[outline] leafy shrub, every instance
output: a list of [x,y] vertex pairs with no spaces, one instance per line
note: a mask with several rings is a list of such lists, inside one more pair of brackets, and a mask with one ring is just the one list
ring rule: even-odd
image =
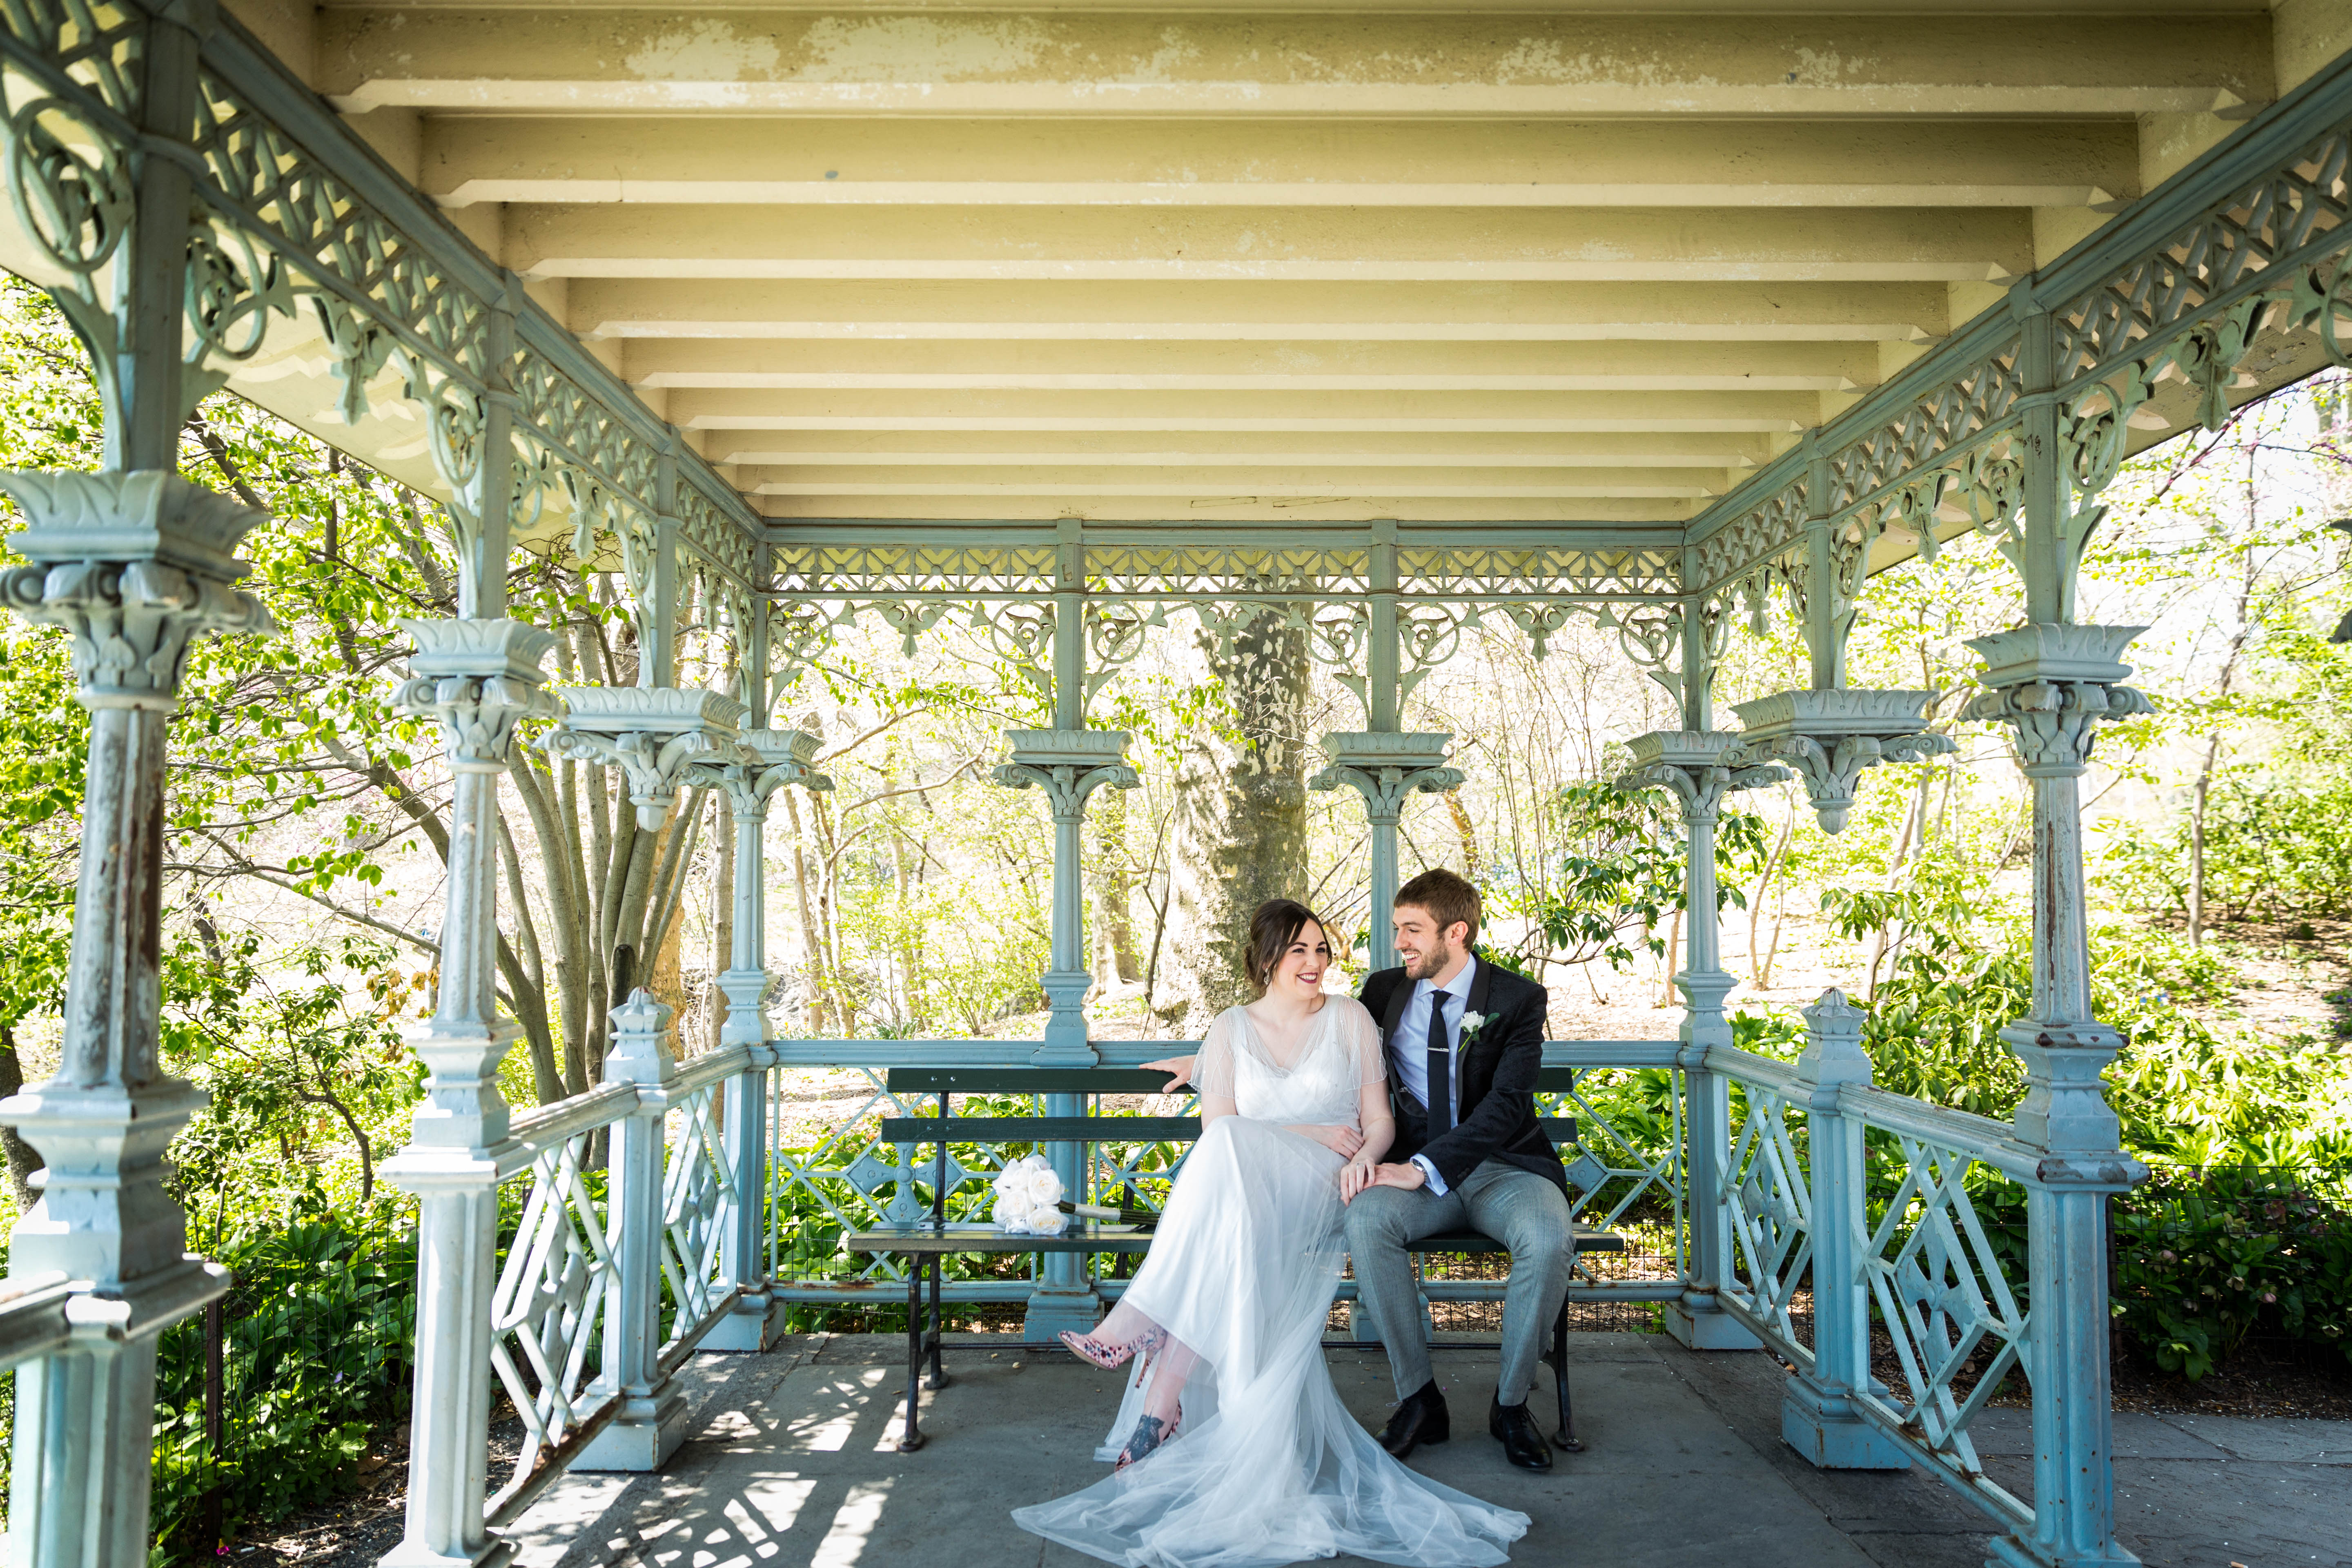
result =
[[207,1492],[219,1486],[224,1521],[269,1523],[347,1485],[374,1431],[404,1415],[408,1405],[415,1311],[415,1237],[412,1225],[388,1206],[356,1215],[312,1202],[299,1205],[289,1222],[229,1236],[219,1251],[236,1281],[224,1305],[224,1451],[216,1469],[204,1432],[205,1322],[201,1315],[166,1330],[159,1345],[152,1519],[159,1559],[208,1553],[210,1543],[197,1541]]
[[[2224,773],[2209,794],[2203,839],[2207,918],[2226,922],[2352,913],[2352,838],[2337,829],[2352,808],[2352,776],[2336,773],[2307,779],[2248,769]],[[2118,826],[2105,857],[2103,878],[2128,907],[2159,914],[2187,914],[2191,822],[2185,814],[2154,829],[2128,825]]]
[[2162,1169],[2145,1186],[2115,1201],[2116,1244],[2111,1289],[2115,1317],[2134,1341],[2165,1370],[2200,1380],[2256,1333],[2328,1346],[2352,1361],[2352,1214],[2315,1195],[2290,1173],[2247,1166],[2210,1171]]

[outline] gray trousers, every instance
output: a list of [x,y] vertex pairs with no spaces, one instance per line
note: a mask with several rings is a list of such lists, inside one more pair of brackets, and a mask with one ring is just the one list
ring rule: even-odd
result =
[[1408,1396],[1430,1382],[1433,1375],[1408,1243],[1435,1233],[1472,1227],[1501,1241],[1511,1249],[1511,1271],[1506,1290],[1497,1397],[1509,1405],[1524,1402],[1567,1289],[1573,1264],[1569,1203],[1558,1184],[1533,1173],[1489,1159],[1441,1197],[1431,1190],[1375,1186],[1359,1194],[1345,1207],[1345,1228],[1360,1300],[1385,1344],[1398,1397]]

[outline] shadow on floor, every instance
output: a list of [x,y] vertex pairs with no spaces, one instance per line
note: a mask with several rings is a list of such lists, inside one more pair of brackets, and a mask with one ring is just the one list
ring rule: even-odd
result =
[[[1090,1456],[1115,1408],[1118,1379],[1056,1353],[1042,1357],[976,1342],[950,1351],[950,1385],[923,1397],[927,1447],[909,1456],[894,1448],[904,1374],[896,1337],[810,1335],[758,1356],[702,1355],[688,1371],[696,1410],[688,1441],[657,1476],[574,1475],[557,1484],[512,1531],[521,1568],[860,1568],[1074,1565],[1090,1561],[1016,1530],[1009,1510],[1078,1489],[1102,1473]],[[1887,1568],[1978,1568],[1986,1559],[1990,1523],[1976,1507],[1926,1473],[1816,1472],[1780,1439],[1780,1369],[1760,1353],[1692,1353],[1659,1335],[1578,1334],[1571,1348],[1579,1432],[1589,1447],[1544,1475],[1510,1469],[1474,1414],[1491,1394],[1492,1350],[1442,1347],[1435,1363],[1462,1436],[1413,1459],[1423,1474],[1529,1514],[1535,1524],[1513,1554],[1519,1563],[1586,1562],[1618,1568],[1736,1561],[1747,1568],[1883,1564]],[[2124,1542],[2160,1568],[2352,1567],[2352,1423],[2118,1415],[2117,1502]],[[1995,1480],[2031,1495],[2029,1413],[1994,1409],[1980,1416],[1979,1445]],[[1383,1357],[1335,1351],[1330,1363],[1344,1401],[1369,1426],[1383,1420],[1391,1396]]]

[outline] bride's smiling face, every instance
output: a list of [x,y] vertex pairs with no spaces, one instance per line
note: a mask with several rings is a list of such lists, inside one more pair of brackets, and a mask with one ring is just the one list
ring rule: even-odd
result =
[[1320,994],[1320,983],[1331,962],[1331,948],[1320,927],[1310,921],[1302,926],[1272,970],[1266,988],[1267,998],[1304,1003]]

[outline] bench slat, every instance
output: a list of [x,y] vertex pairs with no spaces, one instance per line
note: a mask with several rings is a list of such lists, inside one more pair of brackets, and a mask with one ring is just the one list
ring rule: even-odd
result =
[[942,1135],[952,1141],[975,1142],[1190,1142],[1200,1137],[1200,1119],[1178,1117],[1041,1117],[977,1118],[956,1116],[942,1121],[938,1118],[887,1118],[881,1122],[881,1138],[884,1142],[931,1142]]
[[893,1068],[886,1070],[886,1083],[894,1094],[1032,1093],[1035,1094],[1140,1093],[1166,1092],[1171,1075],[1134,1068]]
[[[886,1069],[885,1080],[891,1092],[900,1094],[1030,1093],[1034,1094],[1148,1093],[1166,1092],[1170,1076],[1142,1069],[1103,1067],[1066,1068],[929,1068],[896,1067]],[[1577,1074],[1594,1069],[1560,1067],[1539,1068],[1537,1088],[1541,1091],[1560,1092],[1572,1089]]]
[[[849,1251],[899,1253],[1023,1253],[1044,1252],[1147,1253],[1153,1235],[1092,1222],[1051,1237],[1003,1233],[987,1225],[950,1224],[943,1229],[926,1224],[856,1232],[845,1237],[842,1245]],[[1507,1251],[1502,1243],[1481,1233],[1465,1231],[1423,1237],[1406,1248],[1415,1254],[1487,1253]],[[1612,1253],[1626,1250],[1623,1237],[1580,1224],[1571,1226],[1579,1252]]]
[[[886,1118],[881,1124],[881,1141],[891,1143],[923,1143],[945,1136],[951,1141],[975,1142],[1126,1142],[1196,1141],[1202,1129],[1199,1118],[1168,1117],[1034,1117],[989,1118],[953,1116],[943,1121],[935,1117]],[[1539,1123],[1553,1144],[1574,1143],[1576,1137],[1576,1118],[1539,1118]]]

